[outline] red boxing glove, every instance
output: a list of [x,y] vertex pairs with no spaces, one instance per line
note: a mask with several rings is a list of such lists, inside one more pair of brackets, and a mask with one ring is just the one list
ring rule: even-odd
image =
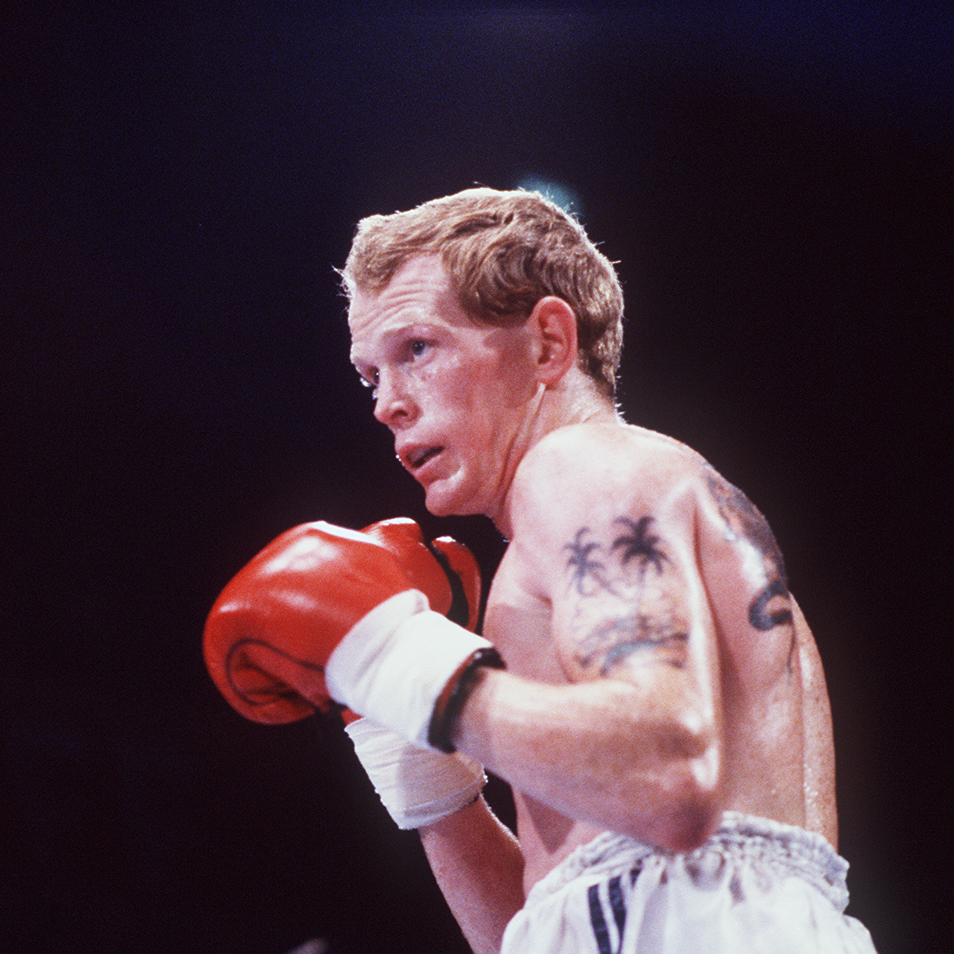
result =
[[476,631],[480,607],[481,579],[479,566],[468,547],[448,536],[437,538],[428,545],[418,524],[410,518],[400,517],[378,522],[367,527],[363,531],[383,545],[397,558],[413,587],[422,591],[428,597],[430,608],[472,631]]
[[[472,631],[476,631],[480,608],[481,580],[479,566],[468,547],[448,536],[438,538],[428,544],[417,522],[409,518],[397,517],[372,524],[361,531],[385,547],[398,559],[412,586],[421,591],[428,597],[430,608]],[[347,724],[359,717],[347,709],[341,713]]]
[[[214,605],[205,628],[204,653],[211,676],[224,696],[242,715],[259,722],[285,723],[331,707],[332,699],[391,728],[418,745],[448,749],[446,704],[457,699],[453,688],[475,660],[499,664],[487,643],[429,610],[427,596],[415,587],[415,581],[446,594],[447,577],[442,590],[425,560],[408,530],[382,525],[375,531],[417,554],[410,578],[392,552],[369,536],[320,522],[297,527],[280,536],[235,576]],[[456,563],[464,564],[460,550],[451,546]]]
[[293,721],[332,707],[324,677],[324,664],[342,637],[368,610],[412,586],[396,560],[382,547],[358,533],[319,522],[298,526],[279,536],[247,564],[228,584],[210,611],[204,634],[204,656],[210,674],[223,695],[239,713],[257,722],[278,724]]

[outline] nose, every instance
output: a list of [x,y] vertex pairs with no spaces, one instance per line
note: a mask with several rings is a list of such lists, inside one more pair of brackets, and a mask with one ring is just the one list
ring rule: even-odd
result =
[[374,417],[381,423],[392,428],[412,418],[413,402],[404,383],[398,375],[387,373],[382,370],[379,374],[376,390]]

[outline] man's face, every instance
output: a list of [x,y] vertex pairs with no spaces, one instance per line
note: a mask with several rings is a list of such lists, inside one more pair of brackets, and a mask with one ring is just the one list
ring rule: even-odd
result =
[[398,460],[425,489],[427,509],[438,515],[483,513],[493,517],[499,512],[516,467],[528,447],[529,435],[540,392],[534,374],[530,336],[525,326],[505,329],[476,324],[461,308],[443,264],[434,256],[418,256],[407,261],[380,295],[355,294],[348,317],[352,337],[351,360],[364,381],[374,390],[376,418],[393,432]]

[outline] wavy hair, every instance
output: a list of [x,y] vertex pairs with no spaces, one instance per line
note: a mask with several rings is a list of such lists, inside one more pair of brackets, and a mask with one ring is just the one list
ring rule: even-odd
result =
[[405,260],[417,255],[438,254],[457,290],[461,305],[476,321],[497,326],[514,326],[524,322],[539,299],[551,294],[564,300],[574,311],[577,321],[579,366],[607,396],[613,397],[622,344],[623,295],[613,264],[594,246],[577,220],[537,192],[477,188],[429,201],[409,211],[370,216],[360,221],[346,263],[340,274],[349,299],[358,289],[369,294],[381,293]]

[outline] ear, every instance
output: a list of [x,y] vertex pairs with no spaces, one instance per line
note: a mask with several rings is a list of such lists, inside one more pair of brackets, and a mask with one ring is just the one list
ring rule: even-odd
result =
[[535,355],[537,379],[549,387],[555,385],[576,365],[578,346],[576,315],[570,306],[561,298],[554,296],[546,296],[538,301],[528,318],[527,326],[533,335],[536,346]]

